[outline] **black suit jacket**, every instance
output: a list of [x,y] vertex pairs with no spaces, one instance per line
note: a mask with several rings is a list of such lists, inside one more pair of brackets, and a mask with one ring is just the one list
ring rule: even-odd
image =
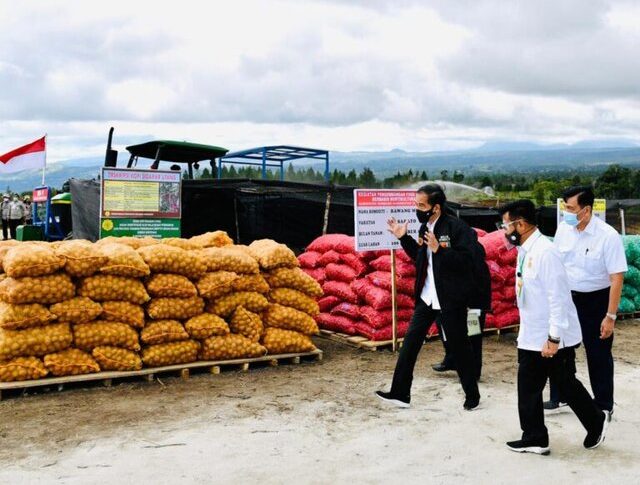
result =
[[[477,308],[488,311],[491,306],[491,286],[489,270],[486,264],[484,248],[478,242],[476,232],[462,220],[447,214],[441,214],[433,231],[440,244],[439,250],[432,255],[435,285],[440,305],[443,310],[462,308]],[[415,261],[416,269],[415,300],[419,300],[426,280],[428,259],[427,246],[423,239],[428,227],[426,223],[421,225],[419,232],[419,242],[408,235],[401,237],[400,243],[407,254]]]

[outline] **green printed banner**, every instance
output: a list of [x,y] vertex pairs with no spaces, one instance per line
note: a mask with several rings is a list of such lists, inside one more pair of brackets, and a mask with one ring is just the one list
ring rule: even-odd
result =
[[167,238],[172,237],[181,237],[180,218],[172,219],[140,219],[124,218],[120,219],[102,218],[100,226],[100,238],[104,238],[109,236],[120,237],[126,236],[139,237]]

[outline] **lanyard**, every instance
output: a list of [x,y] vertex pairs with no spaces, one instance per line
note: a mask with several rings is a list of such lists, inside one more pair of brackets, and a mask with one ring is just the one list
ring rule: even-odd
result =
[[524,262],[528,253],[533,249],[535,245],[542,236],[541,232],[536,239],[536,240],[532,242],[531,247],[528,252],[522,251],[523,253],[521,260],[519,257],[517,272],[517,298],[521,299],[523,288],[523,280],[525,265],[524,267]]

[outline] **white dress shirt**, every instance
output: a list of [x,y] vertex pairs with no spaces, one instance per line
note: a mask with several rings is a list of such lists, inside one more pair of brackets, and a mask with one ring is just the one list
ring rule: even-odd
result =
[[572,299],[566,272],[562,264],[558,251],[549,240],[536,230],[518,250],[516,286],[517,301],[520,314],[520,326],[518,338],[518,348],[533,351],[541,351],[549,335],[561,338],[560,347],[578,345],[582,339],[581,330],[575,306]]
[[[428,271],[424,286],[421,293],[421,299],[435,310],[441,310],[441,308],[436,290],[433,268],[433,263],[432,252],[427,246],[428,260]],[[430,233],[433,233],[434,226],[439,218],[433,223],[426,223]]]
[[569,278],[569,284],[572,291],[585,292],[592,292],[610,287],[610,274],[626,272],[628,268],[621,236],[617,233],[615,229],[596,216],[592,216],[590,221],[582,232],[571,226],[563,222],[559,225],[554,240],[554,244],[559,251]]

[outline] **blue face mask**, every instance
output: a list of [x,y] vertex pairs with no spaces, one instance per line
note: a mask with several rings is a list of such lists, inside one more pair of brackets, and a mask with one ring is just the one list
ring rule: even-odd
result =
[[574,227],[578,225],[579,224],[579,220],[578,219],[577,214],[568,212],[567,211],[563,211],[563,220],[570,226]]

